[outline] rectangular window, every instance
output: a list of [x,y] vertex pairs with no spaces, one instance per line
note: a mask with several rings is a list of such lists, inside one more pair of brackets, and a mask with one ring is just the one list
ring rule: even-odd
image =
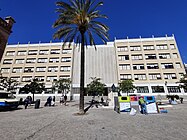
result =
[[27,73],[34,72],[34,67],[25,67],[24,72]]
[[61,78],[59,79],[70,79],[70,75],[63,75],[59,77]]
[[16,67],[18,68],[13,68],[12,73],[21,73],[22,72],[22,68],[20,67]]
[[149,91],[148,86],[137,86],[136,89],[137,89],[137,93],[149,93]]
[[173,53],[173,58],[179,58],[177,53]]
[[20,77],[11,77],[11,79],[16,81],[19,82],[20,81]]
[[122,70],[130,70],[131,69],[129,64],[119,64],[119,69]]
[[49,66],[48,68],[48,72],[58,72],[58,66]]
[[181,93],[181,91],[179,87],[177,86],[167,86],[168,92],[169,93]]
[[47,63],[47,58],[38,58],[38,63]]
[[160,53],[159,56],[160,59],[170,59],[171,57],[169,53]]
[[133,70],[143,70],[144,68],[144,64],[133,64]]
[[36,70],[36,72],[45,72],[46,71],[46,67],[37,67]]
[[26,51],[18,51],[17,55],[20,56],[25,56],[26,55]]
[[118,52],[123,52],[128,51],[128,47],[126,46],[118,46],[117,49]]
[[157,50],[167,50],[168,48],[167,44],[162,44],[164,45],[157,45]]
[[62,54],[71,54],[72,50],[70,49],[63,49],[62,52]]
[[153,94],[154,93],[164,93],[165,91],[164,92],[164,87],[162,86],[151,86]]
[[176,64],[176,68],[181,68],[181,64],[179,62],[177,63]]
[[149,79],[152,80],[161,80],[161,74],[157,73],[153,74],[149,74]]
[[176,74],[174,73],[164,73],[164,79],[177,79]]
[[22,82],[31,82],[32,78],[32,76],[26,76],[22,77]]
[[71,62],[71,57],[62,57],[61,62]]
[[27,58],[26,63],[35,63],[36,62],[36,58]]
[[135,80],[146,80],[146,74],[135,74],[134,77]]
[[49,50],[40,50],[39,54],[42,55],[47,55],[49,52]]
[[132,79],[132,78],[131,74],[120,74],[120,80],[125,80]]
[[71,67],[69,66],[61,66],[60,71],[65,72],[72,70],[71,69]]
[[49,53],[54,54],[60,54],[60,49],[51,49],[51,52]]
[[154,50],[154,46],[152,45],[143,45],[144,50]]
[[159,67],[157,63],[147,63],[147,69],[159,69]]
[[162,68],[165,69],[173,69],[174,67],[172,63],[161,63]]
[[37,52],[39,51],[35,50],[29,50],[28,55],[37,55]]
[[58,63],[59,62],[59,58],[50,58],[49,61],[51,63]]
[[141,47],[139,46],[130,46],[130,50],[133,51],[141,51]]
[[6,54],[6,56],[14,56],[15,55],[15,51],[7,51]]
[[47,76],[47,82],[50,82],[57,81],[57,76]]
[[45,88],[45,94],[53,94],[54,93],[52,89],[53,88]]
[[170,47],[171,49],[175,49],[175,45],[174,44],[170,44]]
[[9,73],[10,72],[10,68],[1,68],[1,72],[4,73]]
[[45,80],[45,77],[43,76],[35,76],[35,80],[36,79],[40,82]]
[[16,59],[15,62],[15,64],[23,64],[25,60],[23,59]]
[[119,55],[118,58],[119,61],[122,61],[129,60],[129,55]]
[[142,60],[143,58],[141,54],[137,55],[133,55],[131,56],[132,60]]
[[3,64],[12,64],[13,60],[11,59],[4,59]]
[[145,58],[146,60],[153,59],[157,59],[156,54],[145,54]]

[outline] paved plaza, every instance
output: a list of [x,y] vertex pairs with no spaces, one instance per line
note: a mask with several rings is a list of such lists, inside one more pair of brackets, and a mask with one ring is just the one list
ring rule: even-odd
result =
[[129,114],[119,114],[110,109],[100,107],[98,108],[91,108],[86,115],[80,116],[75,115],[76,112],[78,112],[78,102],[72,102],[68,103],[68,106],[61,105],[57,103],[57,106],[53,107],[43,107],[43,101],[40,109],[35,109],[32,105],[25,110],[23,106],[16,110],[10,111],[0,111],[0,139],[3,140],[141,140],[187,140],[187,103],[185,100],[184,104],[173,105],[173,107],[168,107],[168,113],[164,114],[152,114],[146,115],[138,114],[134,116],[130,116]]

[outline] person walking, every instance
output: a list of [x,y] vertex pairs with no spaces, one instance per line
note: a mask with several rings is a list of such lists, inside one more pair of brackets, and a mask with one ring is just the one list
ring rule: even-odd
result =
[[143,114],[147,114],[146,105],[146,103],[144,99],[143,98],[142,96],[139,100],[139,104],[141,108],[141,113]]

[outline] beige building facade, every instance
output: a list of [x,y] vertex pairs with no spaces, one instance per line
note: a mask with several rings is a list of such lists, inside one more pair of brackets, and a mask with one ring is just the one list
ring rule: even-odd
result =
[[[109,42],[105,45],[97,45],[96,51],[93,46],[88,46],[85,50],[85,87],[90,81],[90,77],[96,77],[101,78],[101,81],[107,85],[106,94],[110,91],[112,85],[115,84],[117,87],[120,80],[132,79],[137,89],[131,93],[134,94],[150,95],[167,94],[186,94],[184,90],[180,88],[179,82],[177,83],[185,72],[184,66],[179,53],[178,47],[174,36],[168,37],[159,37],[131,39],[118,39],[113,42]],[[72,47],[66,47],[62,49],[62,43],[55,43],[50,42],[50,43],[27,44],[7,45],[0,65],[3,76],[12,78],[20,82],[20,88],[35,78],[36,78],[40,81],[45,83],[46,87],[46,91],[37,96],[61,95],[57,91],[53,94],[51,89],[53,81],[63,78],[70,78],[72,82],[71,89],[68,95],[78,99],[79,94],[80,64],[80,49],[73,44]],[[16,91],[18,96],[22,94],[18,90]]]

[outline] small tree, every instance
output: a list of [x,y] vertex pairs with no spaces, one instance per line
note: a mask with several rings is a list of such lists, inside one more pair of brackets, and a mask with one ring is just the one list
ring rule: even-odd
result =
[[121,91],[127,93],[127,97],[128,95],[128,93],[136,88],[135,87],[133,84],[133,80],[124,80],[120,82],[119,85],[119,91]]
[[104,89],[106,85],[100,82],[101,78],[91,77],[92,80],[90,84],[87,85],[87,90],[88,94],[93,95],[91,96],[102,95],[104,93]]
[[187,91],[187,74],[186,74],[181,78],[179,83],[181,83],[180,86],[182,88],[186,91]]
[[34,94],[37,93],[41,93],[46,90],[45,89],[44,83],[40,83],[39,84],[38,79],[33,79],[31,83],[30,84],[26,84],[22,89],[22,91],[26,92],[28,94],[30,91],[33,95],[33,102],[34,100]]
[[0,78],[1,79],[0,83],[1,89],[2,87],[5,91],[5,89],[8,91],[15,91],[13,90],[17,89],[17,87],[19,84],[17,81],[11,78],[3,77]]
[[66,95],[65,91],[69,91],[70,90],[70,86],[71,82],[69,79],[59,79],[59,80],[54,82],[54,84],[52,88],[53,89],[55,90],[55,88],[58,88],[58,92],[59,90],[63,95],[65,93]]

